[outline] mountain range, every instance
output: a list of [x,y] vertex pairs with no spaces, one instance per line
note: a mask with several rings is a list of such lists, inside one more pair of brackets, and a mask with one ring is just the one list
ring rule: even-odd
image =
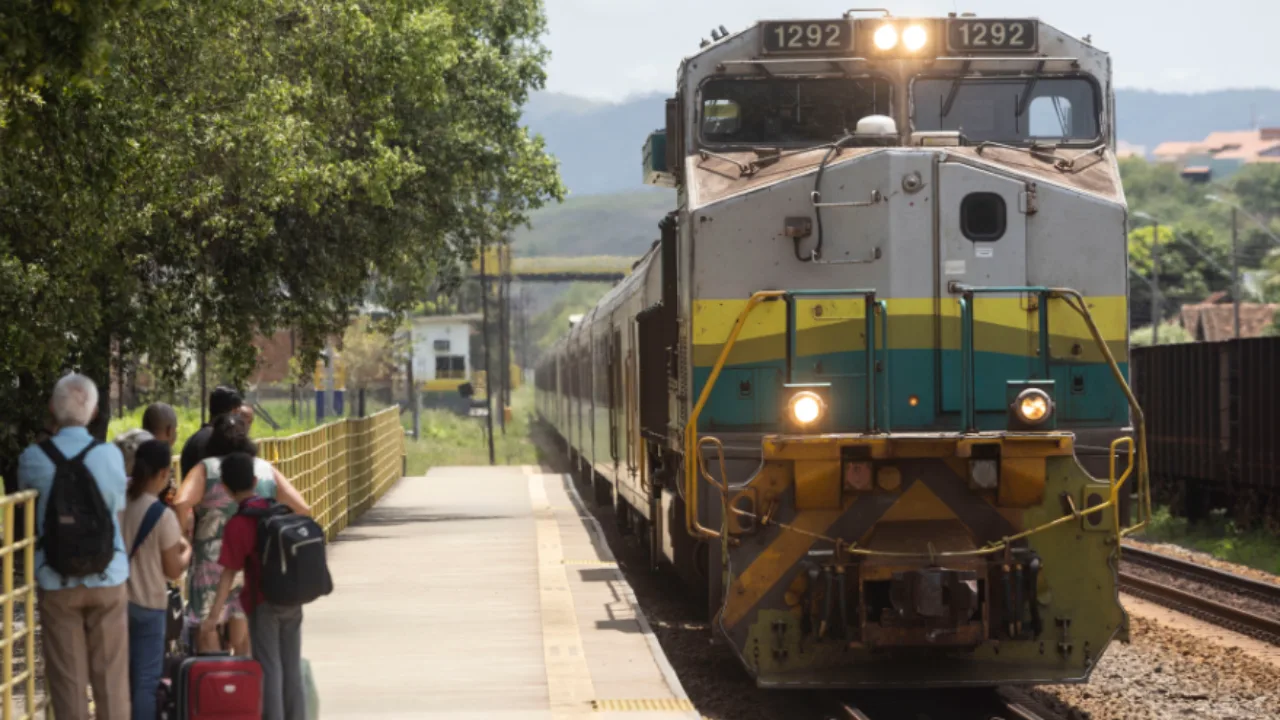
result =
[[[545,138],[549,149],[560,161],[562,177],[573,195],[605,194],[645,189],[641,182],[641,156],[643,143],[649,133],[664,126],[664,93],[646,94],[615,103],[547,92],[535,94],[524,109],[525,125]],[[1148,153],[1163,141],[1198,140],[1215,130],[1239,130],[1260,125],[1280,125],[1280,90],[1226,90],[1196,94],[1179,94],[1123,89],[1116,92],[1118,137],[1129,144],[1144,147]]]

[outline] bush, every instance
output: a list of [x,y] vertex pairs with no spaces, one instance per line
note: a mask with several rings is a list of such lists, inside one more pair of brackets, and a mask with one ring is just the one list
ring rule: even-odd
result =
[[[1196,341],[1177,321],[1163,323],[1160,327],[1159,344],[1164,345],[1169,344],[1190,343]],[[1146,347],[1152,345],[1153,330],[1151,326],[1143,326],[1132,331],[1130,337],[1130,344],[1134,347]]]

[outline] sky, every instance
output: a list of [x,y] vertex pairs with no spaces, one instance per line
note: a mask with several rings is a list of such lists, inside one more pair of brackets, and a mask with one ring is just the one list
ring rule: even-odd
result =
[[[944,16],[949,12],[973,12],[986,17],[1035,17],[1076,37],[1091,35],[1094,45],[1112,54],[1116,87],[1174,92],[1196,92],[1232,88],[1280,88],[1280,0],[1216,0],[1210,3],[1169,0],[878,0],[862,4],[888,6],[897,16]],[[720,24],[733,33],[764,19],[840,17],[855,1],[851,0],[545,0],[550,28],[545,42],[553,54],[548,67],[548,90],[602,100],[616,100],[657,91],[671,92],[680,59],[697,52],[700,40]]]

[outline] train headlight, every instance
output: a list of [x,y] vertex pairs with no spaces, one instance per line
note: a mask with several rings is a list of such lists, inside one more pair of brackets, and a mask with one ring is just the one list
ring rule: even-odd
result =
[[891,50],[898,45],[899,37],[897,28],[891,24],[885,24],[876,30],[873,37],[874,44],[879,50],[886,51]]
[[791,397],[789,404],[789,410],[792,420],[801,427],[812,426],[821,418],[825,411],[825,404],[819,395],[810,391],[802,391]]
[[1035,388],[1030,388],[1021,392],[1015,400],[1013,410],[1018,419],[1024,424],[1030,426],[1040,425],[1049,419],[1054,409],[1052,400],[1046,391]]
[[917,25],[911,25],[905,29],[902,35],[902,40],[903,44],[908,51],[915,52],[921,50],[927,43],[928,38],[927,32],[923,26]]

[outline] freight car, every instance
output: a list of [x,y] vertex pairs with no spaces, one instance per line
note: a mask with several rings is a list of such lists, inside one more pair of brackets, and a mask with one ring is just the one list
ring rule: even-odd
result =
[[[680,66],[665,125],[643,146],[645,182],[677,188],[677,208],[660,223],[661,237],[630,274],[562,337],[537,368],[538,412],[563,440],[581,477],[652,552],[705,594],[715,631],[762,687],[797,688],[1068,682],[1083,680],[1126,623],[1115,584],[1123,484],[1144,488],[1140,413],[1127,385],[1127,212],[1116,163],[1110,62],[1106,53],[1034,19],[908,18],[853,12],[833,19],[765,21],[735,35],[722,31]],[[1127,458],[1133,418],[1139,452]]]
[[1151,478],[1153,492],[1176,505],[1186,518],[1203,520],[1212,508],[1228,508],[1241,520],[1280,519],[1280,448],[1275,429],[1280,426],[1280,338],[1258,338],[1209,343],[1194,343],[1134,349],[1132,370],[1135,394],[1146,412],[1149,444],[1152,449]]

